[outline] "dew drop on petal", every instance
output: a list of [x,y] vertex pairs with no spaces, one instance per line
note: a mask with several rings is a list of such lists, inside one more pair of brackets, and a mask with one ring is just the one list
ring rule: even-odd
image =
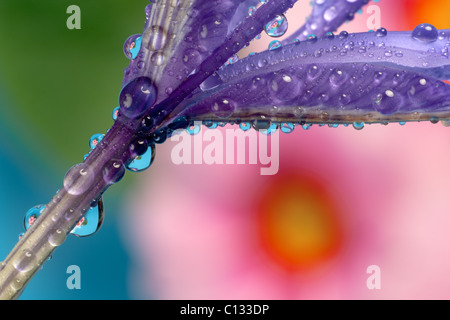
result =
[[80,195],[87,191],[90,186],[94,180],[94,174],[87,164],[83,163],[75,165],[68,170],[64,178],[64,187],[67,192],[73,195]]
[[113,184],[119,182],[123,177],[125,173],[125,168],[122,161],[119,159],[110,159],[104,167],[102,172],[103,176],[103,180],[108,184]]
[[412,31],[412,37],[415,39],[419,41],[428,42],[433,42],[437,40],[438,38],[438,31],[433,25],[424,23],[419,25]]
[[236,106],[235,102],[232,100],[228,98],[220,98],[213,104],[211,108],[213,113],[218,117],[224,119],[228,118],[234,113]]
[[156,88],[153,84],[152,80],[147,77],[139,77],[129,82],[129,83],[124,86],[120,93],[119,97],[120,113],[125,116],[129,118],[133,119],[137,118],[141,116],[146,112],[148,108],[152,106],[156,100],[157,92]]
[[286,17],[282,14],[276,16],[273,20],[266,24],[265,28],[264,29],[267,34],[268,35],[272,37],[278,37],[283,36],[286,32],[288,28],[288,22]]
[[123,50],[126,57],[130,59],[134,59],[138,56],[141,46],[141,42],[142,40],[141,35],[137,34],[131,36],[125,41]]

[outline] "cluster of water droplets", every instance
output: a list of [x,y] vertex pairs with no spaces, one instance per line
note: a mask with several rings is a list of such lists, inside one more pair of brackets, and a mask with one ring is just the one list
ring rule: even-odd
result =
[[[76,236],[81,237],[92,235],[100,229],[104,218],[104,209],[102,197],[92,205],[83,218],[81,218],[70,232],[72,234]],[[46,205],[38,205],[29,209],[24,216],[24,224],[25,230],[30,229],[37,219],[46,211]],[[57,229],[50,233],[48,242],[54,246],[60,246],[66,239],[66,234],[62,229]],[[73,213],[73,209],[66,214],[69,216]],[[57,216],[51,219],[57,220]],[[23,236],[23,232],[19,237],[19,239]]]

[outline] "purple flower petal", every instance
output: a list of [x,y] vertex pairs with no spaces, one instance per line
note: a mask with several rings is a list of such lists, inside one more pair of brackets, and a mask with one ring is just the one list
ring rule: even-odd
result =
[[369,0],[315,0],[314,3],[312,12],[305,24],[289,37],[282,42],[289,43],[295,39],[306,40],[309,36],[313,34],[320,38],[328,32],[333,32],[345,22],[345,21],[353,19],[355,13],[363,6],[369,2]]
[[388,34],[383,30],[378,33],[342,34],[331,39],[327,38],[288,45],[276,50],[268,51],[248,57],[219,71],[211,78],[204,82],[194,95],[179,105],[178,110],[187,109],[181,114],[192,120],[233,121],[251,121],[257,119],[262,119],[279,122],[313,122],[336,123],[434,120],[450,118],[450,86],[439,80],[450,76],[450,62],[442,52],[448,50],[449,29],[436,32],[441,36],[428,42],[413,36],[418,32],[392,32]]

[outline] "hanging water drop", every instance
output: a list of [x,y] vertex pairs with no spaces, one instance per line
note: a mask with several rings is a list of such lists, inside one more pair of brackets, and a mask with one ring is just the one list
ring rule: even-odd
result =
[[353,124],[352,124],[354,129],[358,130],[362,130],[364,127],[364,122],[353,122]]
[[419,25],[412,31],[412,37],[415,39],[419,41],[428,42],[433,42],[437,40],[438,38],[438,31],[433,25],[424,23]]
[[292,123],[281,123],[280,128],[280,130],[284,133],[289,133],[293,132],[294,128],[294,124]]
[[41,214],[42,214],[46,207],[45,205],[37,205],[28,210],[25,215],[24,220],[24,226],[27,231],[31,226]]
[[114,121],[117,120],[119,113],[120,106],[119,106],[115,108],[112,113],[112,117]]
[[134,59],[138,56],[141,46],[142,39],[141,35],[137,34],[131,36],[125,41],[123,50],[126,57],[130,59]]
[[186,128],[186,132],[191,135],[195,135],[199,133],[201,129],[201,125],[200,125],[196,123],[193,123],[195,124],[189,126],[189,127]]
[[283,36],[286,32],[288,28],[288,22],[286,17],[282,14],[281,14],[279,15],[278,15],[264,27],[265,32],[270,36],[273,37],[279,37]]
[[239,125],[240,129],[244,131],[248,131],[251,127],[251,124],[248,122],[241,122]]
[[89,141],[89,145],[91,149],[93,149],[100,143],[104,136],[104,134],[101,134],[100,133],[92,135]]
[[81,237],[89,236],[97,232],[100,228],[103,222],[104,218],[104,208],[102,196],[98,201],[96,206],[90,208],[87,212],[84,217],[81,218],[70,233],[76,236]]
[[154,160],[155,154],[155,145],[153,144],[152,143],[145,153],[141,155],[136,157],[133,161],[126,165],[126,169],[133,172],[140,172],[145,170],[150,167]]

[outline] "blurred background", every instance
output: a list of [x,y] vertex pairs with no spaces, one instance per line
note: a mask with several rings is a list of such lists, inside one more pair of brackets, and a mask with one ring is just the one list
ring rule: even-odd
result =
[[[308,132],[297,127],[292,134],[280,134],[279,173],[273,176],[260,176],[260,165],[174,165],[170,159],[175,142],[158,145],[155,162],[151,168],[139,174],[127,173],[124,179],[105,193],[105,223],[99,232],[88,238],[70,237],[29,284],[20,299],[383,299],[450,298],[450,246],[448,198],[450,187],[449,149],[450,128],[428,123],[366,126],[361,132],[349,127],[330,128],[313,126]],[[30,1],[1,0],[0,8],[0,259],[4,259],[24,230],[23,215],[34,205],[47,203],[61,186],[65,172],[73,165],[80,162],[89,149],[88,141],[93,133],[105,133],[112,124],[111,114],[117,103],[124,69],[128,62],[121,49],[127,36],[142,31],[147,1],[64,1],[60,0]],[[380,0],[369,3],[380,8],[381,26],[389,30],[411,30],[420,23],[428,22],[439,28],[449,28],[450,3],[445,0]],[[308,1],[301,0],[288,14],[289,28],[287,35],[303,23],[311,8]],[[81,8],[81,30],[66,29],[67,7],[73,3]],[[81,268],[81,290],[66,289],[67,267],[74,264]],[[378,265],[381,271],[381,290],[369,290],[366,285],[369,265]],[[341,28],[353,32],[368,30],[367,6],[355,19]],[[271,40],[264,36],[252,44],[250,51],[263,51]]]

